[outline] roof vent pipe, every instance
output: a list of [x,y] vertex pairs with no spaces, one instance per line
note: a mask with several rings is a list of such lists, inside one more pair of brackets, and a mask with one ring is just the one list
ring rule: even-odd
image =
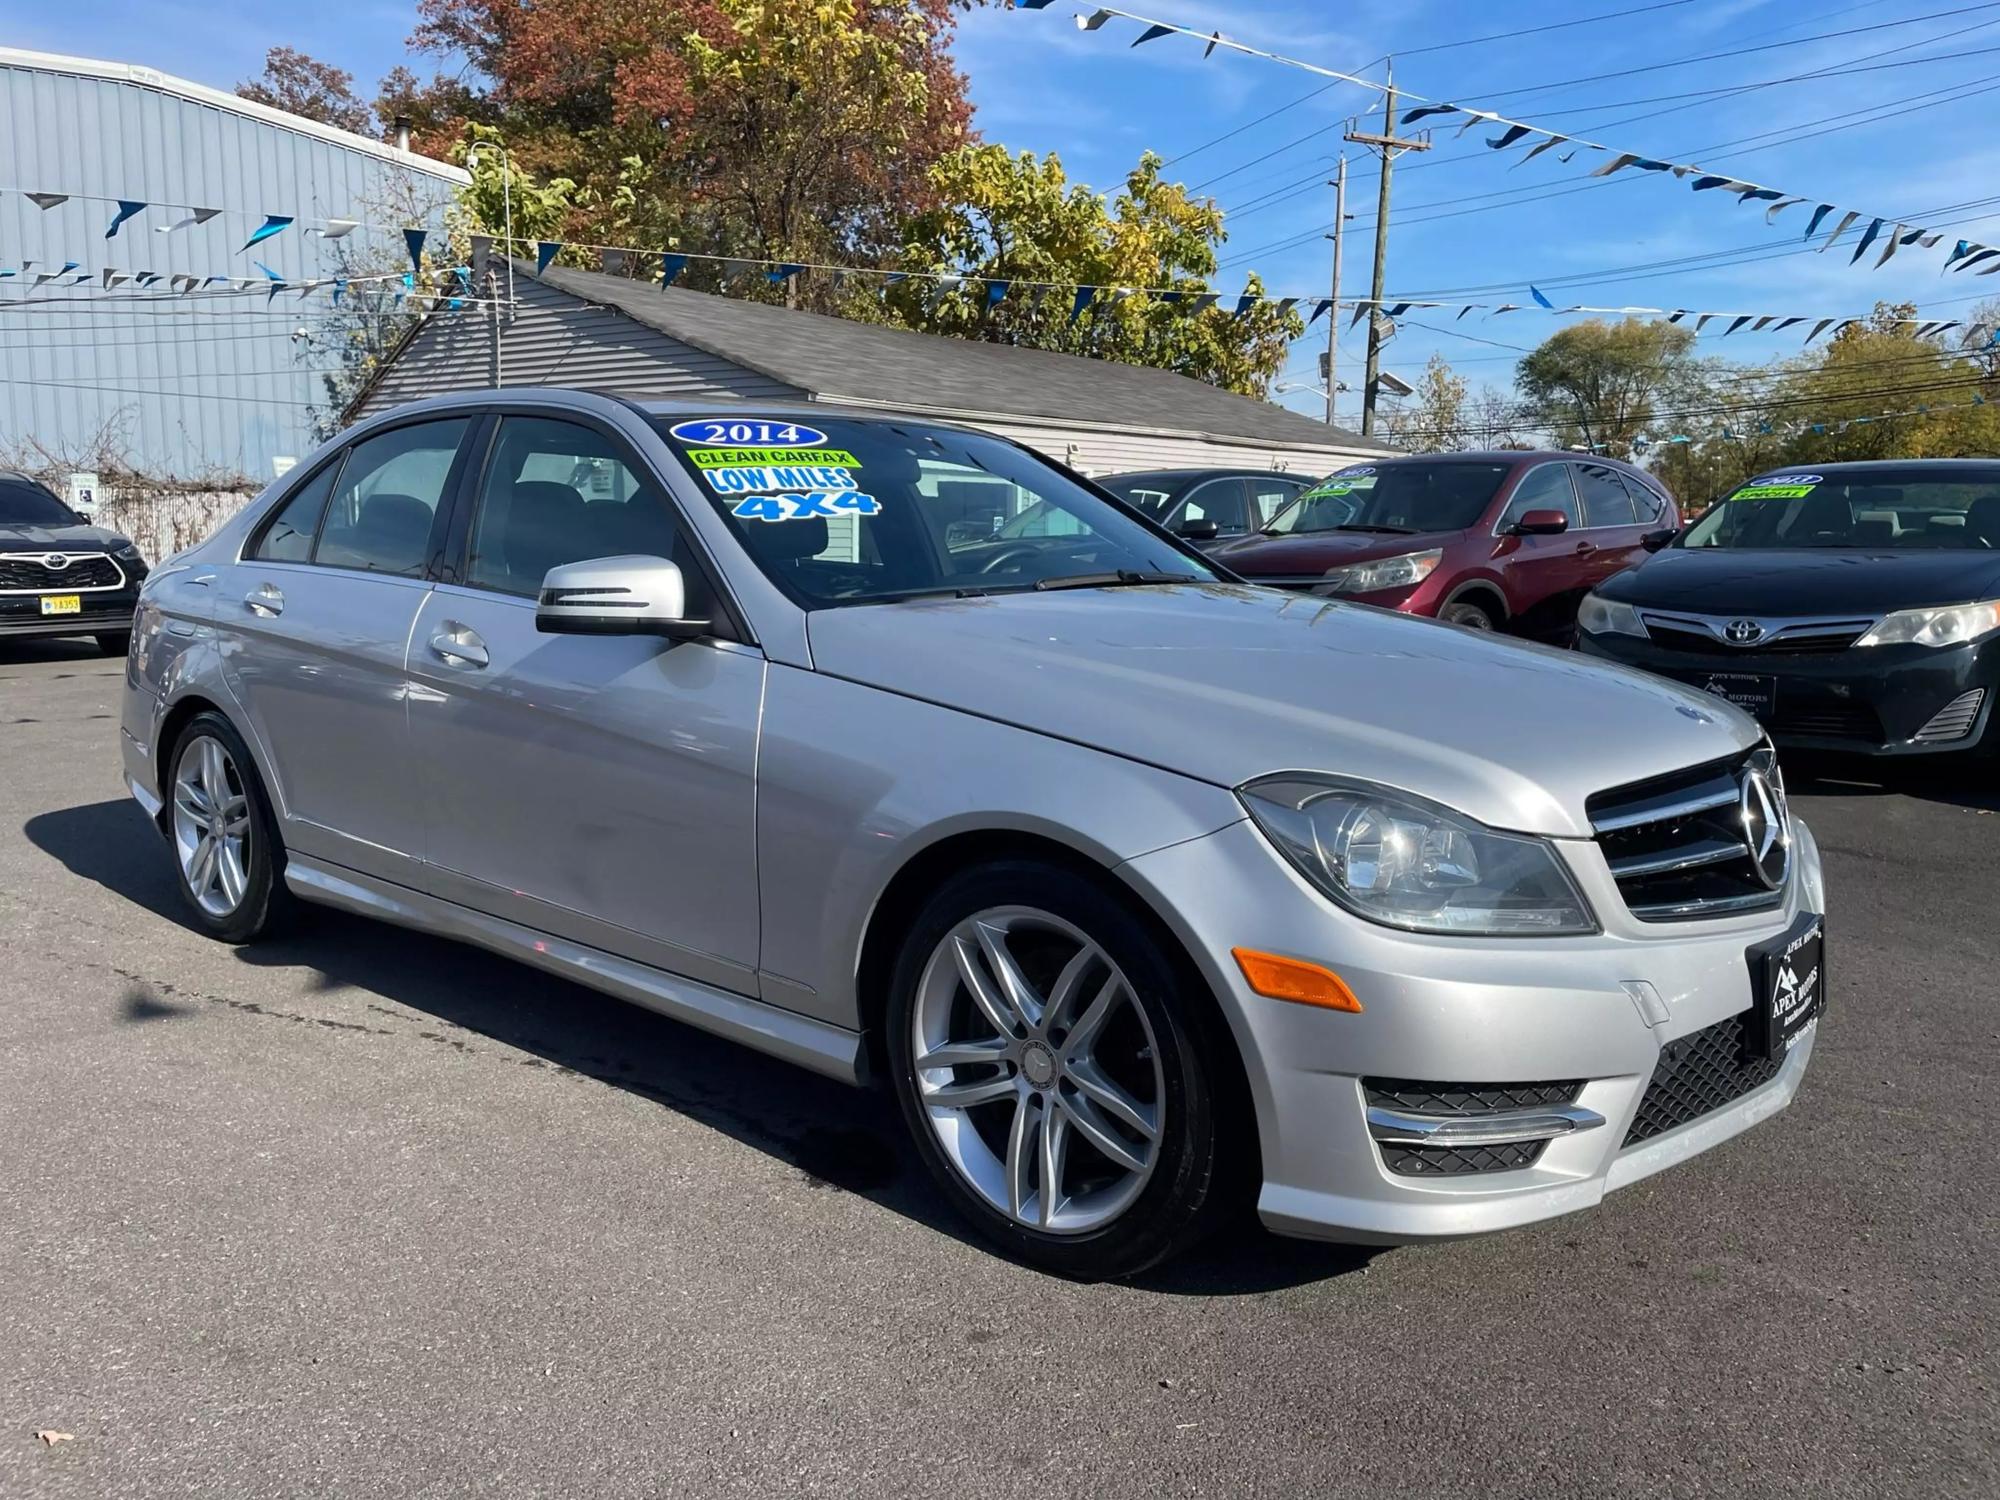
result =
[[409,152],[412,122],[409,116],[398,114],[393,121],[393,143],[399,151]]

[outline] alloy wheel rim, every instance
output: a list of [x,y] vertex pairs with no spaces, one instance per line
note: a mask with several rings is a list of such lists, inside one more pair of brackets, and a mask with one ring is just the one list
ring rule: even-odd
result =
[[247,891],[251,832],[250,802],[240,772],[225,745],[205,734],[184,745],[177,759],[173,788],[174,843],[183,881],[198,907],[212,917],[227,917],[239,907]]
[[936,1139],[957,1175],[993,1208],[1023,1228],[1071,1236],[1100,1229],[1127,1211],[1151,1178],[1163,1140],[1165,1084],[1156,1037],[1128,979],[1098,944],[1074,925],[1037,908],[1011,906],[980,911],[957,924],[937,945],[920,976],[912,1021],[914,1072],[921,1105]]

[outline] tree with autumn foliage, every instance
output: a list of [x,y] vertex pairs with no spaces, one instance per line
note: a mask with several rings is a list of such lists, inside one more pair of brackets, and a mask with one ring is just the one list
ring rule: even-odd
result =
[[353,91],[353,74],[291,48],[281,46],[268,49],[262,74],[237,86],[237,96],[347,131],[363,133],[371,126],[371,110]]
[[[566,179],[577,186],[577,204],[564,238],[751,258],[876,264],[898,247],[902,221],[932,202],[931,167],[968,137],[970,105],[948,51],[956,10],[954,0],[540,0],[422,0],[416,48],[467,62],[463,76],[406,92],[419,147],[443,154],[469,122],[500,129],[515,164],[537,179]],[[696,265],[688,283],[712,284],[713,268]]]
[[[921,330],[1170,369],[1246,394],[1263,396],[1284,361],[1288,342],[1304,331],[1298,313],[1261,299],[1239,317],[1234,290],[1222,302],[1197,313],[1188,304],[1213,288],[1224,217],[1211,200],[1192,198],[1182,185],[1162,180],[1160,159],[1147,152],[1113,198],[1069,181],[1057,155],[1011,154],[998,145],[968,145],[935,163],[929,175],[931,205],[908,219],[901,266],[922,275],[893,286],[886,299],[899,320]],[[1078,287],[1102,288],[1083,311],[1075,310]],[[995,303],[988,300],[990,281],[1008,281],[1011,289]],[[1261,283],[1251,276],[1244,290],[1261,294]],[[1144,288],[1127,295],[1112,288]]]

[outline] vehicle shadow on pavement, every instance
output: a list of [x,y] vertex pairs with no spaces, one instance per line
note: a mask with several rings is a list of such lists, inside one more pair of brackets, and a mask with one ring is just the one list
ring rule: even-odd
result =
[[1795,795],[1860,798],[1898,796],[1985,811],[2000,811],[2000,758],[1983,754],[1976,758],[1882,760],[1793,752],[1780,757],[1788,792]]
[[[932,1189],[885,1091],[851,1089],[676,1021],[469,946],[323,908],[307,907],[288,933],[231,951],[245,966],[311,970],[310,991],[351,1001],[354,1012],[330,1024],[408,1022],[421,1042],[476,1053],[492,1042],[527,1055],[511,1061],[635,1093],[792,1165],[817,1186],[852,1192],[939,1232],[987,1250]],[[39,814],[26,822],[26,838],[72,873],[164,919],[186,926],[164,846],[134,803],[114,800]],[[1240,1224],[1132,1285],[1168,1295],[1251,1295],[1336,1276],[1364,1267],[1370,1252],[1282,1239],[1263,1230],[1245,1208]],[[163,1012],[127,1001],[127,1020],[139,1023]],[[216,996],[238,1012],[258,1006]]]

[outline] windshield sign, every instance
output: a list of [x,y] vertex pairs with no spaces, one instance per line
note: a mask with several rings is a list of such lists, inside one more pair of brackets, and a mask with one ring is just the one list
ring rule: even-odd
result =
[[1265,532],[1276,535],[1355,531],[1396,534],[1458,531],[1474,525],[1485,511],[1509,470],[1505,463],[1442,461],[1350,466],[1321,481],[1273,518]]
[[807,609],[884,602],[923,595],[976,595],[1054,587],[1213,581],[1213,570],[1152,529],[1024,450],[986,435],[902,422],[829,420],[824,431],[795,424],[730,418],[662,424],[674,452],[762,571]]
[[1802,469],[1779,471],[1754,478],[1711,508],[1678,543],[1688,548],[1724,547],[1751,549],[1847,548],[1860,549],[1983,549],[2000,547],[2000,470],[1913,467],[1825,473]]

